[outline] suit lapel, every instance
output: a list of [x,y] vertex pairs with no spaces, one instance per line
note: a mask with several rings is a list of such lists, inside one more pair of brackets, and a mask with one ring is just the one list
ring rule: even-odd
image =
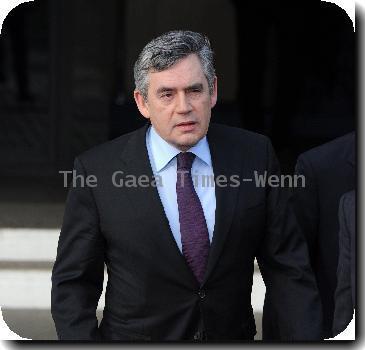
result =
[[[126,191],[128,197],[133,206],[138,210],[139,216],[144,218],[148,218],[148,222],[146,222],[146,231],[150,227],[157,227],[159,232],[149,232],[147,239],[150,241],[146,244],[155,244],[159,249],[164,257],[166,264],[172,264],[176,272],[176,276],[181,276],[181,280],[190,281],[190,283],[197,284],[194,276],[179,249],[173,236],[156,187],[152,186],[144,187],[138,186]],[[124,171],[126,175],[130,174],[136,176],[147,175],[149,179],[153,179],[153,174],[148,155],[146,144],[146,133],[149,125],[148,124],[132,134],[122,154],[122,159]]]
[[[203,283],[208,279],[214,268],[218,260],[221,253],[231,225],[238,193],[240,187],[224,187],[215,185],[216,204],[215,223],[212,242],[208,260],[207,269]],[[222,132],[219,131],[219,127],[214,124],[211,124],[207,137],[211,154],[215,180],[220,175],[224,175],[228,181],[232,175],[241,175],[242,171],[242,157],[239,157],[239,152],[233,152],[231,147],[228,145],[229,141]]]

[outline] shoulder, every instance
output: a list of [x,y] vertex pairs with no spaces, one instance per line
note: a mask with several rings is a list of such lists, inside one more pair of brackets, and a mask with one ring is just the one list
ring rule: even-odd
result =
[[251,146],[266,146],[271,143],[268,137],[264,135],[244,129],[225,125],[222,124],[212,123],[209,128],[208,135],[208,139],[210,139],[217,142],[221,141],[232,146],[240,146],[244,147]]
[[252,167],[258,167],[262,164],[267,164],[274,157],[275,153],[268,137],[245,129],[238,128],[217,124],[211,124],[207,137],[211,152],[215,153],[217,158],[229,160],[231,162],[240,162],[244,161],[247,165],[252,163]]
[[110,163],[121,157],[125,148],[129,143],[131,139],[140,137],[144,137],[147,127],[145,126],[141,128],[129,133],[120,136],[114,139],[95,146],[87,150],[80,154],[76,157],[83,165],[88,166],[93,166],[97,165],[102,166]]
[[298,160],[299,163],[309,163],[316,167],[324,167],[335,162],[343,161],[348,158],[350,154],[354,152],[355,142],[355,133],[353,132],[340,137],[335,139],[322,145],[313,148],[299,155]]

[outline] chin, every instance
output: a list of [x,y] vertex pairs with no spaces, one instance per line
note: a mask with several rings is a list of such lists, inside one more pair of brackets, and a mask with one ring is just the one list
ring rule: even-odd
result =
[[189,137],[185,138],[179,142],[179,148],[189,149],[190,148],[197,144],[202,137],[194,136],[193,137]]

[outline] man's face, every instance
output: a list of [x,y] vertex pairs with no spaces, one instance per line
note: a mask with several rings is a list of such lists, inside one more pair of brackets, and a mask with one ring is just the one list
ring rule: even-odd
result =
[[205,76],[199,59],[194,53],[180,60],[171,67],[163,71],[149,73],[149,84],[147,101],[145,101],[139,91],[135,91],[134,94],[138,109],[145,118],[150,119],[151,123],[159,135],[165,140],[172,145],[183,151],[185,151],[194,145],[206,135],[209,125],[211,114],[211,108],[215,105],[217,98],[217,83],[215,78],[213,94],[210,95],[207,80]]

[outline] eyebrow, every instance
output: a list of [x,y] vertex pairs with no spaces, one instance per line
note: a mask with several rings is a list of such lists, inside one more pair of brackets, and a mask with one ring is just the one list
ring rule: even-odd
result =
[[[185,88],[184,90],[188,90],[187,91],[196,89],[203,90],[203,84],[201,83],[195,83],[197,84],[193,84]],[[163,87],[158,88],[157,90],[157,94],[160,94],[164,92],[168,92],[176,90],[175,88],[167,87],[161,86]]]
[[196,89],[203,90],[203,84],[201,83],[197,83],[195,84],[194,84],[186,88],[186,90],[192,90]]
[[165,87],[161,87],[157,89],[157,94],[161,94],[161,93],[169,91],[173,91],[174,90],[173,88]]

